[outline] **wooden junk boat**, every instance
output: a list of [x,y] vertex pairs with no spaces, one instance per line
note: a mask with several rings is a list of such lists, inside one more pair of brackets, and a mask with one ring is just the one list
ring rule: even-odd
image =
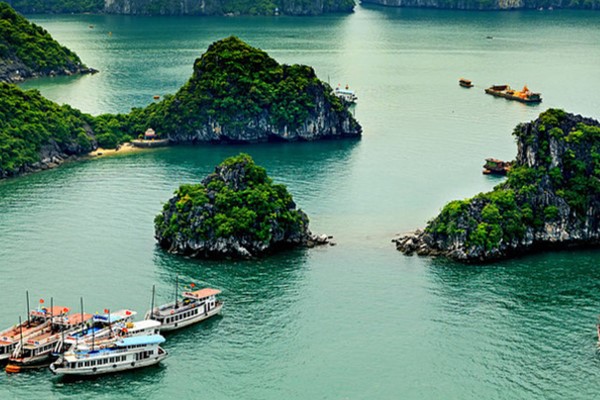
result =
[[462,78],[460,79],[459,80],[459,84],[461,87],[470,88],[474,86],[471,80],[465,79],[466,78]]
[[507,162],[500,160],[492,158],[488,158],[485,163],[483,167],[484,168],[483,173],[487,175],[491,174],[498,175],[506,175],[510,168],[510,162]]
[[489,88],[485,89],[485,93],[495,96],[518,101],[525,103],[540,103],[542,100],[540,93],[535,93],[530,91],[526,85],[525,85],[521,91],[514,90],[508,85],[494,85]]

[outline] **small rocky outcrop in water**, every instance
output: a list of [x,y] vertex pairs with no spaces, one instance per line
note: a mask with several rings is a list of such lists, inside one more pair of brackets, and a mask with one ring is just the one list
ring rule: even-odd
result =
[[[144,109],[136,109],[124,119],[126,125],[122,131],[136,127],[150,126],[163,137],[174,143],[206,142],[221,143],[250,143],[272,141],[293,141],[360,137],[362,129],[343,103],[333,94],[330,86],[319,80],[311,67],[300,65],[281,65],[265,52],[252,47],[234,36],[212,43],[205,54],[195,61],[193,77],[173,96],[167,96],[163,101],[150,105]],[[123,125],[123,120],[114,123]]]
[[193,184],[183,185],[175,192],[175,196],[164,205],[162,213],[155,218],[155,236],[160,246],[173,253],[200,258],[249,258],[266,254],[279,249],[328,243],[329,239],[326,235],[316,236],[309,231],[309,219],[304,212],[296,208],[291,196],[283,185],[272,183],[264,168],[257,166],[249,155],[242,154],[226,160],[215,168],[215,172],[205,178],[201,184]]
[[600,245],[600,122],[552,109],[541,114],[537,120],[517,126],[514,132],[518,147],[517,157],[505,182],[499,185],[491,192],[478,195],[471,199],[451,202],[424,229],[394,240],[398,249],[406,254],[433,255],[442,255],[464,262],[484,262],[540,249]]
[[76,54],[58,43],[41,27],[31,23],[17,13],[5,2],[0,2],[0,82],[19,82],[29,78],[45,76],[82,74],[98,72],[85,66]]

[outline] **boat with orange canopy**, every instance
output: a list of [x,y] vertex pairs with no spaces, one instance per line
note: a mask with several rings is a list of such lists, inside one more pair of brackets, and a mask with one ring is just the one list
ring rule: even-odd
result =
[[512,89],[509,85],[494,85],[489,88],[485,89],[485,93],[498,97],[502,97],[510,100],[514,100],[519,101],[525,103],[539,103],[542,101],[541,94],[530,91],[526,84],[521,91]]

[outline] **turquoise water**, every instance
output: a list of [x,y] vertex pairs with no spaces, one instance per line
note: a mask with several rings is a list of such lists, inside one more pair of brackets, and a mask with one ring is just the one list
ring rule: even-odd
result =
[[[283,62],[312,64],[322,79],[353,86],[360,98],[355,112],[365,131],[362,140],[268,145],[176,147],[83,162],[0,183],[0,275],[2,279],[0,326],[9,326],[25,313],[24,294],[75,307],[83,295],[89,311],[130,307],[142,313],[149,307],[152,284],[162,302],[170,300],[176,273],[181,280],[223,289],[224,316],[169,336],[165,347],[172,355],[159,367],[87,381],[65,382],[44,371],[0,377],[0,399],[42,398],[319,399],[588,399],[600,397],[600,359],[596,349],[595,322],[600,309],[600,252],[591,250],[540,254],[486,266],[466,266],[446,261],[402,256],[390,242],[395,234],[423,226],[449,199],[469,197],[500,182],[480,174],[484,157],[512,158],[517,150],[510,133],[517,123],[530,120],[547,107],[558,107],[600,119],[600,13],[557,12],[471,13],[359,7],[353,15],[304,18],[137,18],[113,16],[35,16],[31,17],[102,73],[92,76],[35,80],[22,85],[91,113],[120,112],[150,103],[153,95],[172,93],[189,78],[193,61],[213,41],[233,33]],[[242,262],[206,262],[172,256],[155,248],[152,219],[180,183],[198,181],[224,158],[242,151],[250,153],[277,181],[287,184],[297,203],[310,215],[313,232],[333,234],[338,246],[280,254],[265,260]],[[484,95],[483,87],[504,82],[541,91],[545,101],[539,106],[528,106]],[[477,85],[471,90],[459,88],[456,81],[464,75]]]

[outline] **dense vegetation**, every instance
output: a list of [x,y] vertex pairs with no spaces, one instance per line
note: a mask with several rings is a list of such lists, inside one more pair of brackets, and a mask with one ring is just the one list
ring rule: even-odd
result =
[[311,67],[300,65],[281,65],[264,51],[252,47],[234,36],[213,43],[195,63],[193,76],[176,94],[142,109],[134,109],[129,115],[101,115],[94,124],[95,130],[109,136],[115,141],[121,141],[125,138],[135,137],[149,126],[153,127],[159,135],[168,132],[171,137],[191,137],[197,132],[210,130],[209,134],[213,135],[209,140],[226,137],[225,132],[250,131],[249,124],[259,125],[261,119],[277,128],[301,126],[314,112],[316,100],[321,99],[336,113],[347,117],[356,124],[340,100],[333,95],[330,87],[319,80]]
[[0,83],[0,177],[11,175],[19,172],[24,166],[34,164],[40,161],[40,152],[45,145],[61,153],[74,154],[91,150],[94,138],[89,134],[89,122],[91,117],[80,112],[66,105],[60,106],[42,97],[37,90],[23,91],[10,84]]
[[0,2],[0,68],[3,64],[21,62],[26,67],[36,72],[45,73],[52,71],[71,69],[82,66],[81,61],[77,55],[65,47],[57,43],[46,30],[28,21],[23,17],[19,15],[5,2]]
[[27,13],[73,13],[96,12],[100,12],[104,8],[105,0],[8,0],[8,3],[14,8],[20,12]]
[[570,115],[561,110],[551,109],[541,114],[533,123],[518,125],[514,132],[519,144],[519,155],[516,163],[508,173],[508,179],[488,193],[482,193],[471,199],[452,202],[445,206],[439,215],[428,224],[426,231],[439,239],[464,237],[465,247],[479,247],[490,251],[502,243],[512,243],[522,240],[528,231],[537,231],[546,224],[561,221],[562,226],[572,219],[571,225],[586,225],[585,219],[589,217],[590,207],[596,209],[600,203],[600,126],[598,122]]
[[108,4],[103,0],[9,0],[10,4],[19,11],[25,13],[64,13],[101,12],[163,15],[182,14],[214,15],[229,14],[260,15],[273,15],[277,10],[282,13],[308,15],[319,14],[323,12],[351,12],[354,6],[354,0],[212,0],[199,1],[195,0],[115,0]]
[[156,236],[162,246],[181,253],[189,253],[200,249],[204,252],[210,252],[213,245],[220,239],[226,239],[255,253],[264,251],[271,245],[290,244],[290,240],[297,242],[308,233],[308,217],[298,209],[284,185],[274,184],[267,174],[265,169],[255,164],[251,157],[244,153],[227,159],[217,166],[214,173],[208,176],[199,184],[188,184],[180,186],[174,197],[164,205],[162,213],[155,218],[155,226]]

